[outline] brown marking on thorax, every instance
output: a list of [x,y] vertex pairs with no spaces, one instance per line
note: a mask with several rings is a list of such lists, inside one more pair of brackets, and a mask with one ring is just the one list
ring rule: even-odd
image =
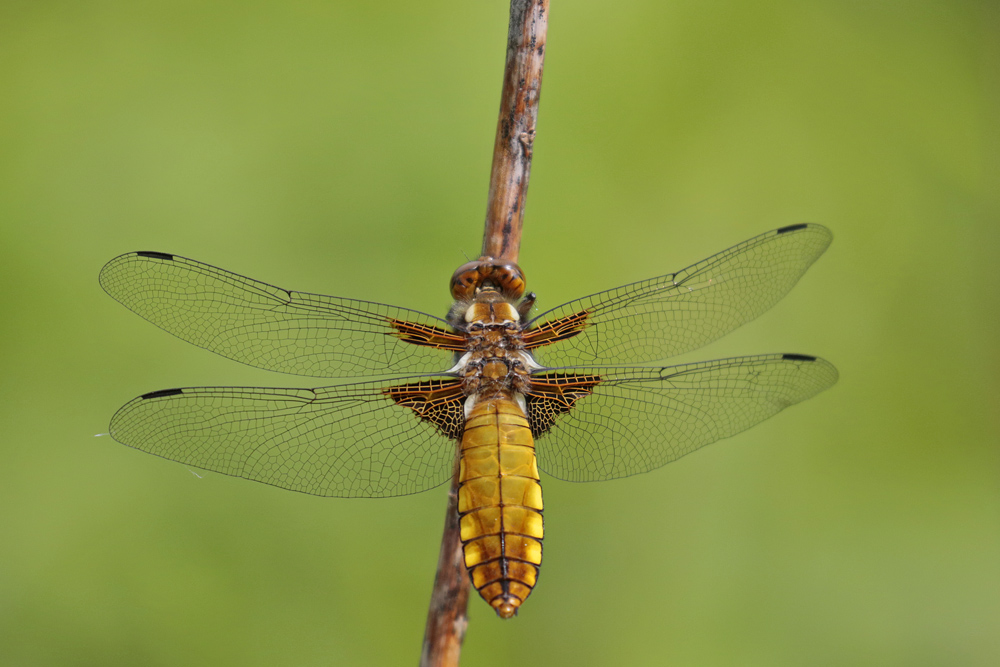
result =
[[[524,348],[519,314],[515,306],[497,291],[485,290],[476,295],[475,301],[468,305],[462,315],[465,324],[459,324],[467,334],[467,350],[470,354],[464,371],[463,386],[467,395],[480,394],[484,399],[506,392],[524,393],[530,388],[529,369],[525,366],[521,352]],[[455,320],[462,308],[460,304],[452,313]]]

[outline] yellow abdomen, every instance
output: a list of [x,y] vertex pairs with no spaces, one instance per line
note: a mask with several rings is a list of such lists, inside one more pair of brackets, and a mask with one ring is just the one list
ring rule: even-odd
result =
[[460,522],[465,562],[473,585],[502,618],[511,618],[535,586],[542,555],[543,521],[541,512],[543,506],[533,440],[525,413],[512,398],[502,397],[475,403],[467,420],[461,446],[459,497]]

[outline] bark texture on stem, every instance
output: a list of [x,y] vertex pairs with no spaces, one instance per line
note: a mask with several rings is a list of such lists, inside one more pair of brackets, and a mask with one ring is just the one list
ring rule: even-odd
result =
[[458,666],[461,648],[467,625],[467,616],[466,612],[470,586],[469,577],[464,564],[460,535],[457,485],[458,473],[456,456],[456,467],[449,492],[445,523],[434,586],[431,599],[420,663],[421,667],[449,667]]
[[[549,0],[511,0],[510,19],[501,102],[494,148],[482,255],[516,264],[519,253],[525,201],[529,178],[544,58]],[[450,490],[445,525],[420,662],[422,667],[457,667],[467,624],[467,607],[470,585],[462,551],[458,510],[458,458]]]
[[483,244],[482,255],[513,262],[518,258],[525,201],[528,186],[543,68],[549,0],[512,0],[505,69],[499,117],[495,140]]

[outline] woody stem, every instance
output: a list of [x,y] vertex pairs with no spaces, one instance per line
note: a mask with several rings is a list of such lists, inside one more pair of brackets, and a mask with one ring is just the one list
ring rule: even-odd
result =
[[[545,49],[549,0],[511,0],[509,29],[500,110],[497,126],[483,239],[482,254],[504,262],[517,263],[533,148]],[[461,648],[468,622],[467,611],[470,583],[464,564],[458,510],[458,473],[457,461],[449,493],[445,525],[428,616],[420,663],[421,667],[457,667]]]

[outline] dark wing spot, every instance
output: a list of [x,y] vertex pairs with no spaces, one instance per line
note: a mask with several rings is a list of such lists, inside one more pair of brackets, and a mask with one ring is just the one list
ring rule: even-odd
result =
[[135,254],[141,257],[153,258],[167,260],[173,260],[174,256],[170,254],[163,253],[151,251],[140,251]]
[[797,354],[791,353],[787,353],[782,355],[782,359],[785,360],[806,361],[813,362],[817,360],[817,357],[809,355]]
[[179,395],[183,393],[183,389],[167,389],[165,390],[160,390],[151,392],[140,396],[141,399],[151,399]]
[[782,234],[807,228],[808,224],[804,223],[800,223],[783,227],[776,230],[776,234]]

